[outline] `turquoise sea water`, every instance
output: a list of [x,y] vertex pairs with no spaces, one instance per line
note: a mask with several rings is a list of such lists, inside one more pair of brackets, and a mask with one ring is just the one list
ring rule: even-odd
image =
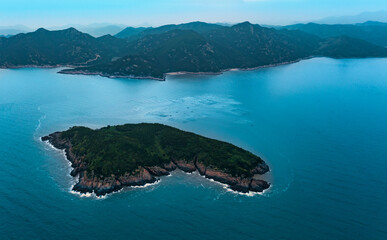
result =
[[[319,58],[279,67],[247,72],[230,72],[215,76],[169,76],[165,82],[128,79],[111,79],[93,76],[77,76],[56,74],[58,69],[34,69],[0,70],[0,239],[252,239],[387,239],[387,154],[387,59],[339,60]],[[265,194],[252,197],[242,196],[227,191],[219,184],[205,180],[196,174],[189,175],[179,172],[162,179],[159,184],[145,188],[128,189],[101,199],[82,197],[69,191],[74,180],[69,174],[69,166],[62,153],[39,141],[39,137],[75,125],[83,125],[95,128],[107,125],[156,121],[210,137],[231,142],[263,157],[272,169],[270,180],[273,186]]]

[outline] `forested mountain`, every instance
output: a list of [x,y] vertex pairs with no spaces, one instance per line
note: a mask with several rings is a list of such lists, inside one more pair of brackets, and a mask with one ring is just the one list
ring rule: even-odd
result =
[[189,22],[191,23],[178,24],[174,24],[166,25],[155,28],[150,27],[148,28],[142,28],[144,27],[137,28],[129,27],[117,34],[115,36],[119,38],[126,38],[132,40],[138,39],[147,35],[156,34],[160,34],[165,33],[172,30],[191,30],[200,33],[205,33],[212,30],[219,28],[223,28],[222,27],[221,25],[205,23],[203,22]]
[[127,43],[125,40],[118,39],[108,35],[99,38],[95,38],[87,34],[80,32],[73,28],[57,31],[51,31],[41,28],[34,32],[25,34],[20,34],[7,38],[0,38],[0,66],[7,67],[17,67],[27,65],[46,66],[69,65],[83,65],[106,61],[110,61],[115,57],[122,57],[129,53]]
[[[76,68],[61,71],[62,73],[95,74],[112,77],[147,77],[164,79],[166,73],[175,72],[218,72],[232,68],[249,68],[286,63],[314,56],[323,56],[337,58],[387,57],[387,48],[373,44],[364,40],[347,36],[331,37],[327,32],[327,37],[317,36],[306,31],[268,28],[246,22],[229,27],[198,22],[179,25],[167,25],[159,28],[139,29],[127,29],[137,36],[123,39],[107,35],[96,38],[72,28],[59,31],[50,31],[43,29],[39,29],[35,32],[13,36],[9,38],[0,37],[0,66],[4,68],[30,66],[72,66]],[[366,23],[360,26],[385,26],[382,24]]]

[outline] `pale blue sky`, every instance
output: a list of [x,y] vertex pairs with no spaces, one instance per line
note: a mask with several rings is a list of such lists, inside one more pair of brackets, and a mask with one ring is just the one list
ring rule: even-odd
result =
[[357,14],[361,12],[387,10],[387,0],[68,0],[64,1],[54,0],[0,0],[0,25],[10,25],[21,24],[32,27],[42,26],[46,27],[77,23],[84,24],[99,22],[120,23],[134,26],[138,25],[147,24],[155,26],[170,23],[177,23],[193,21],[222,22],[233,22],[249,21],[264,24],[286,24],[301,21],[314,20],[330,16]]

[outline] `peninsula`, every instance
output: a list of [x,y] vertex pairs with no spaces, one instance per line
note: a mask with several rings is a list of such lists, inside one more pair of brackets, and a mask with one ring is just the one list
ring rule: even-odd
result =
[[95,130],[85,127],[72,127],[66,131],[53,133],[47,136],[41,137],[42,141],[47,141],[56,148],[64,150],[67,158],[71,163],[73,168],[71,175],[75,177],[79,175],[79,181],[74,185],[73,190],[82,193],[94,193],[100,196],[119,190],[127,186],[140,186],[157,181],[159,177],[169,175],[171,171],[178,169],[189,173],[197,171],[203,176],[228,185],[232,190],[245,193],[250,192],[261,192],[271,186],[268,182],[256,178],[257,174],[264,174],[269,171],[268,165],[259,157],[249,152],[231,144],[208,138],[161,124],[154,124],[142,123],[140,124],[129,124],[105,127]]
[[[387,57],[386,42],[383,33],[385,28],[381,26],[352,26],[358,34],[348,34],[348,31],[334,31],[328,35],[318,35],[319,30],[311,31],[308,27],[292,26],[281,28],[269,28],[247,22],[240,23],[232,26],[224,26],[199,22],[193,22],[179,25],[167,25],[156,28],[127,28],[115,36],[107,35],[96,38],[72,28],[56,31],[49,31],[41,28],[34,32],[16,35],[8,38],[0,37],[0,68],[43,67],[70,67],[59,72],[66,74],[75,74],[98,75],[110,77],[148,78],[162,80],[170,73],[220,73],[229,69],[252,69],[289,63],[312,57],[350,58]],[[382,37],[377,39],[366,37],[375,35]],[[363,34],[366,29],[368,34]]]

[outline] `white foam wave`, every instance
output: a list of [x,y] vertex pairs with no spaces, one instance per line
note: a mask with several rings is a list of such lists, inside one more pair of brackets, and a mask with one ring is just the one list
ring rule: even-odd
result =
[[36,131],[38,131],[41,127],[42,122],[45,118],[46,120],[46,114],[43,115],[43,116],[38,119],[38,124],[35,130]]
[[100,199],[105,199],[113,194],[116,194],[121,192],[127,189],[140,189],[147,188],[151,186],[154,186],[160,183],[161,181],[160,179],[153,183],[148,183],[142,186],[130,186],[121,188],[120,190],[109,193],[102,196],[98,196],[94,193],[96,192],[88,193],[83,193],[72,190],[75,184],[70,187],[69,192],[82,198],[92,198],[102,200]]
[[219,185],[228,192],[239,195],[251,197],[259,195],[262,196],[264,196],[266,192],[267,193],[270,188],[272,188],[272,184],[268,189],[266,189],[261,192],[256,192],[250,191],[246,193],[236,191],[231,189],[230,186],[230,185],[219,182],[202,175],[197,171],[191,173],[183,172],[189,175],[194,174],[203,178],[210,182],[215,183]]
[[[272,188],[272,184],[268,189],[266,189],[261,192],[254,192],[250,191],[246,193],[236,191],[231,189],[229,185],[214,180],[206,177],[202,175],[197,171],[191,172],[192,173],[181,171],[182,172],[188,175],[194,175],[199,176],[213,183],[215,183],[219,185],[228,192],[231,193],[239,195],[251,197],[259,195],[262,196],[267,195],[266,193]],[[106,199],[108,195],[121,192],[125,189],[142,189],[146,188],[160,184],[161,180],[161,178],[159,179],[153,183],[146,183],[145,185],[139,186],[133,186],[125,187],[117,191],[107,194],[103,196],[97,196],[94,192],[92,193],[82,193],[72,190],[77,181],[75,180],[69,191],[72,194],[77,195],[80,197],[84,197],[100,199]],[[70,173],[72,169],[71,164],[71,162],[67,160],[67,158],[65,150],[56,148],[47,140],[48,141],[44,141],[50,148],[57,151],[61,151],[63,155],[66,159],[68,163],[70,168]],[[170,177],[174,175],[172,171],[169,175],[162,177]],[[201,185],[204,187],[202,184]]]
[[134,189],[139,188],[146,188],[152,186],[154,186],[160,183],[161,181],[161,179],[156,180],[155,182],[151,183],[146,183],[145,185],[137,186],[131,186],[128,188],[136,188]]
[[71,167],[71,163],[72,162],[68,161],[67,156],[65,149],[59,149],[54,146],[47,140],[46,141],[42,141],[47,144],[48,147],[52,150],[58,151],[62,153],[63,156],[66,160],[69,166]]

